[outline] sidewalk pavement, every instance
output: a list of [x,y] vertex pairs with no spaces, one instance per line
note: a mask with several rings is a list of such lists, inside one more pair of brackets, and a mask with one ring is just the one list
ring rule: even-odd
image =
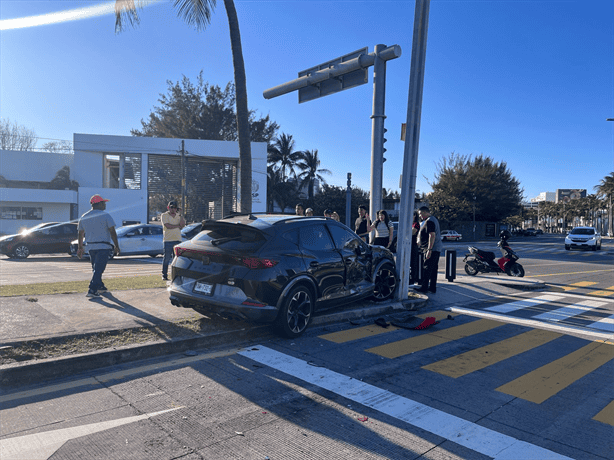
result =
[[[166,289],[145,289],[141,290],[108,292],[98,299],[87,298],[84,293],[74,293],[34,296],[0,297],[0,364],[3,352],[24,343],[52,339],[56,342],[78,340],[97,333],[123,331],[131,329],[190,322],[199,322],[198,334],[188,330],[170,335],[160,332],[158,340],[81,354],[0,365],[0,388],[12,388],[98,368],[174,353],[189,352],[195,349],[245,343],[256,337],[260,340],[276,338],[271,326],[226,319],[215,316],[209,317],[200,311],[172,306]],[[314,316],[311,326],[319,326],[353,320],[361,320],[422,309],[428,311],[480,301],[491,297],[516,293],[520,290],[536,290],[544,287],[544,283],[534,279],[492,275],[470,277],[463,274],[450,283],[439,273],[437,294],[421,295],[419,299],[378,303],[365,301],[339,307]]]

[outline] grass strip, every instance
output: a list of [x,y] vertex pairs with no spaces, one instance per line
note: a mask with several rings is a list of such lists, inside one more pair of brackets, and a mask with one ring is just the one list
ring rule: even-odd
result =
[[[89,284],[89,281],[72,281],[48,283],[42,283],[18,285],[12,285],[0,286],[0,297],[56,294],[80,292],[87,292]],[[126,277],[118,278],[105,278],[104,282],[108,289],[112,291],[123,290],[131,290],[155,288],[166,288],[166,282],[158,275],[149,275],[147,276]]]

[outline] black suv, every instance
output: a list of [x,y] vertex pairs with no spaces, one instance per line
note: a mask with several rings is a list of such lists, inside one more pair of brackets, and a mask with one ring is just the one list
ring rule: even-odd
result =
[[301,335],[306,329],[315,311],[368,297],[378,301],[391,299],[397,286],[395,262],[392,253],[385,248],[367,245],[348,227],[330,218],[258,214],[231,216],[217,221],[203,221],[202,232],[195,237],[176,246],[169,289],[171,304],[178,306],[197,306],[224,315],[259,322],[273,322],[282,335],[292,338]]

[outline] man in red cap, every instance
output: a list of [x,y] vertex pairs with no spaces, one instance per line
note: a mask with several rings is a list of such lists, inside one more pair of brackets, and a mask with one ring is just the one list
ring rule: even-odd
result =
[[100,297],[99,292],[107,290],[102,281],[102,275],[109,259],[110,251],[114,251],[115,256],[120,253],[119,245],[115,228],[115,223],[110,214],[106,212],[106,203],[109,199],[103,199],[99,194],[91,196],[90,203],[93,209],[83,214],[78,223],[78,248],[77,255],[80,259],[84,254],[84,238],[87,245],[93,272],[92,278],[90,282],[87,297],[93,298]]

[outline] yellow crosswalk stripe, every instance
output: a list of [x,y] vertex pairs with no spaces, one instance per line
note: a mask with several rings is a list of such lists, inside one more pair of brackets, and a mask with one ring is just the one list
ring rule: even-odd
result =
[[[370,325],[357,328],[318,336],[321,338],[336,343],[345,343],[351,341],[374,336],[398,330],[401,329],[391,325],[387,329],[376,325],[370,324]],[[429,316],[435,317],[437,321],[445,318],[449,315],[456,316],[456,314],[445,311],[437,311],[418,315],[415,317],[423,319]]]
[[597,282],[584,281],[571,284],[567,286],[564,286],[562,290],[567,291],[578,289],[580,287],[585,287],[597,284]]
[[614,401],[612,401],[603,409],[597,414],[593,418],[594,420],[614,426]]
[[485,319],[481,319],[476,321],[430,333],[413,337],[368,349],[366,351],[384,357],[392,359],[449,342],[493,329],[505,325],[505,323]]
[[454,378],[460,377],[484,368],[542,345],[555,339],[563,335],[554,332],[535,329],[532,330],[490,345],[489,345],[424,366],[422,368],[444,375]]
[[539,404],[557,393],[581,378],[605,364],[614,358],[614,346],[606,342],[593,342],[578,350],[497,388],[497,391]]
[[610,296],[614,295],[614,286],[610,286],[604,290],[596,291],[590,293],[591,295],[602,296]]

